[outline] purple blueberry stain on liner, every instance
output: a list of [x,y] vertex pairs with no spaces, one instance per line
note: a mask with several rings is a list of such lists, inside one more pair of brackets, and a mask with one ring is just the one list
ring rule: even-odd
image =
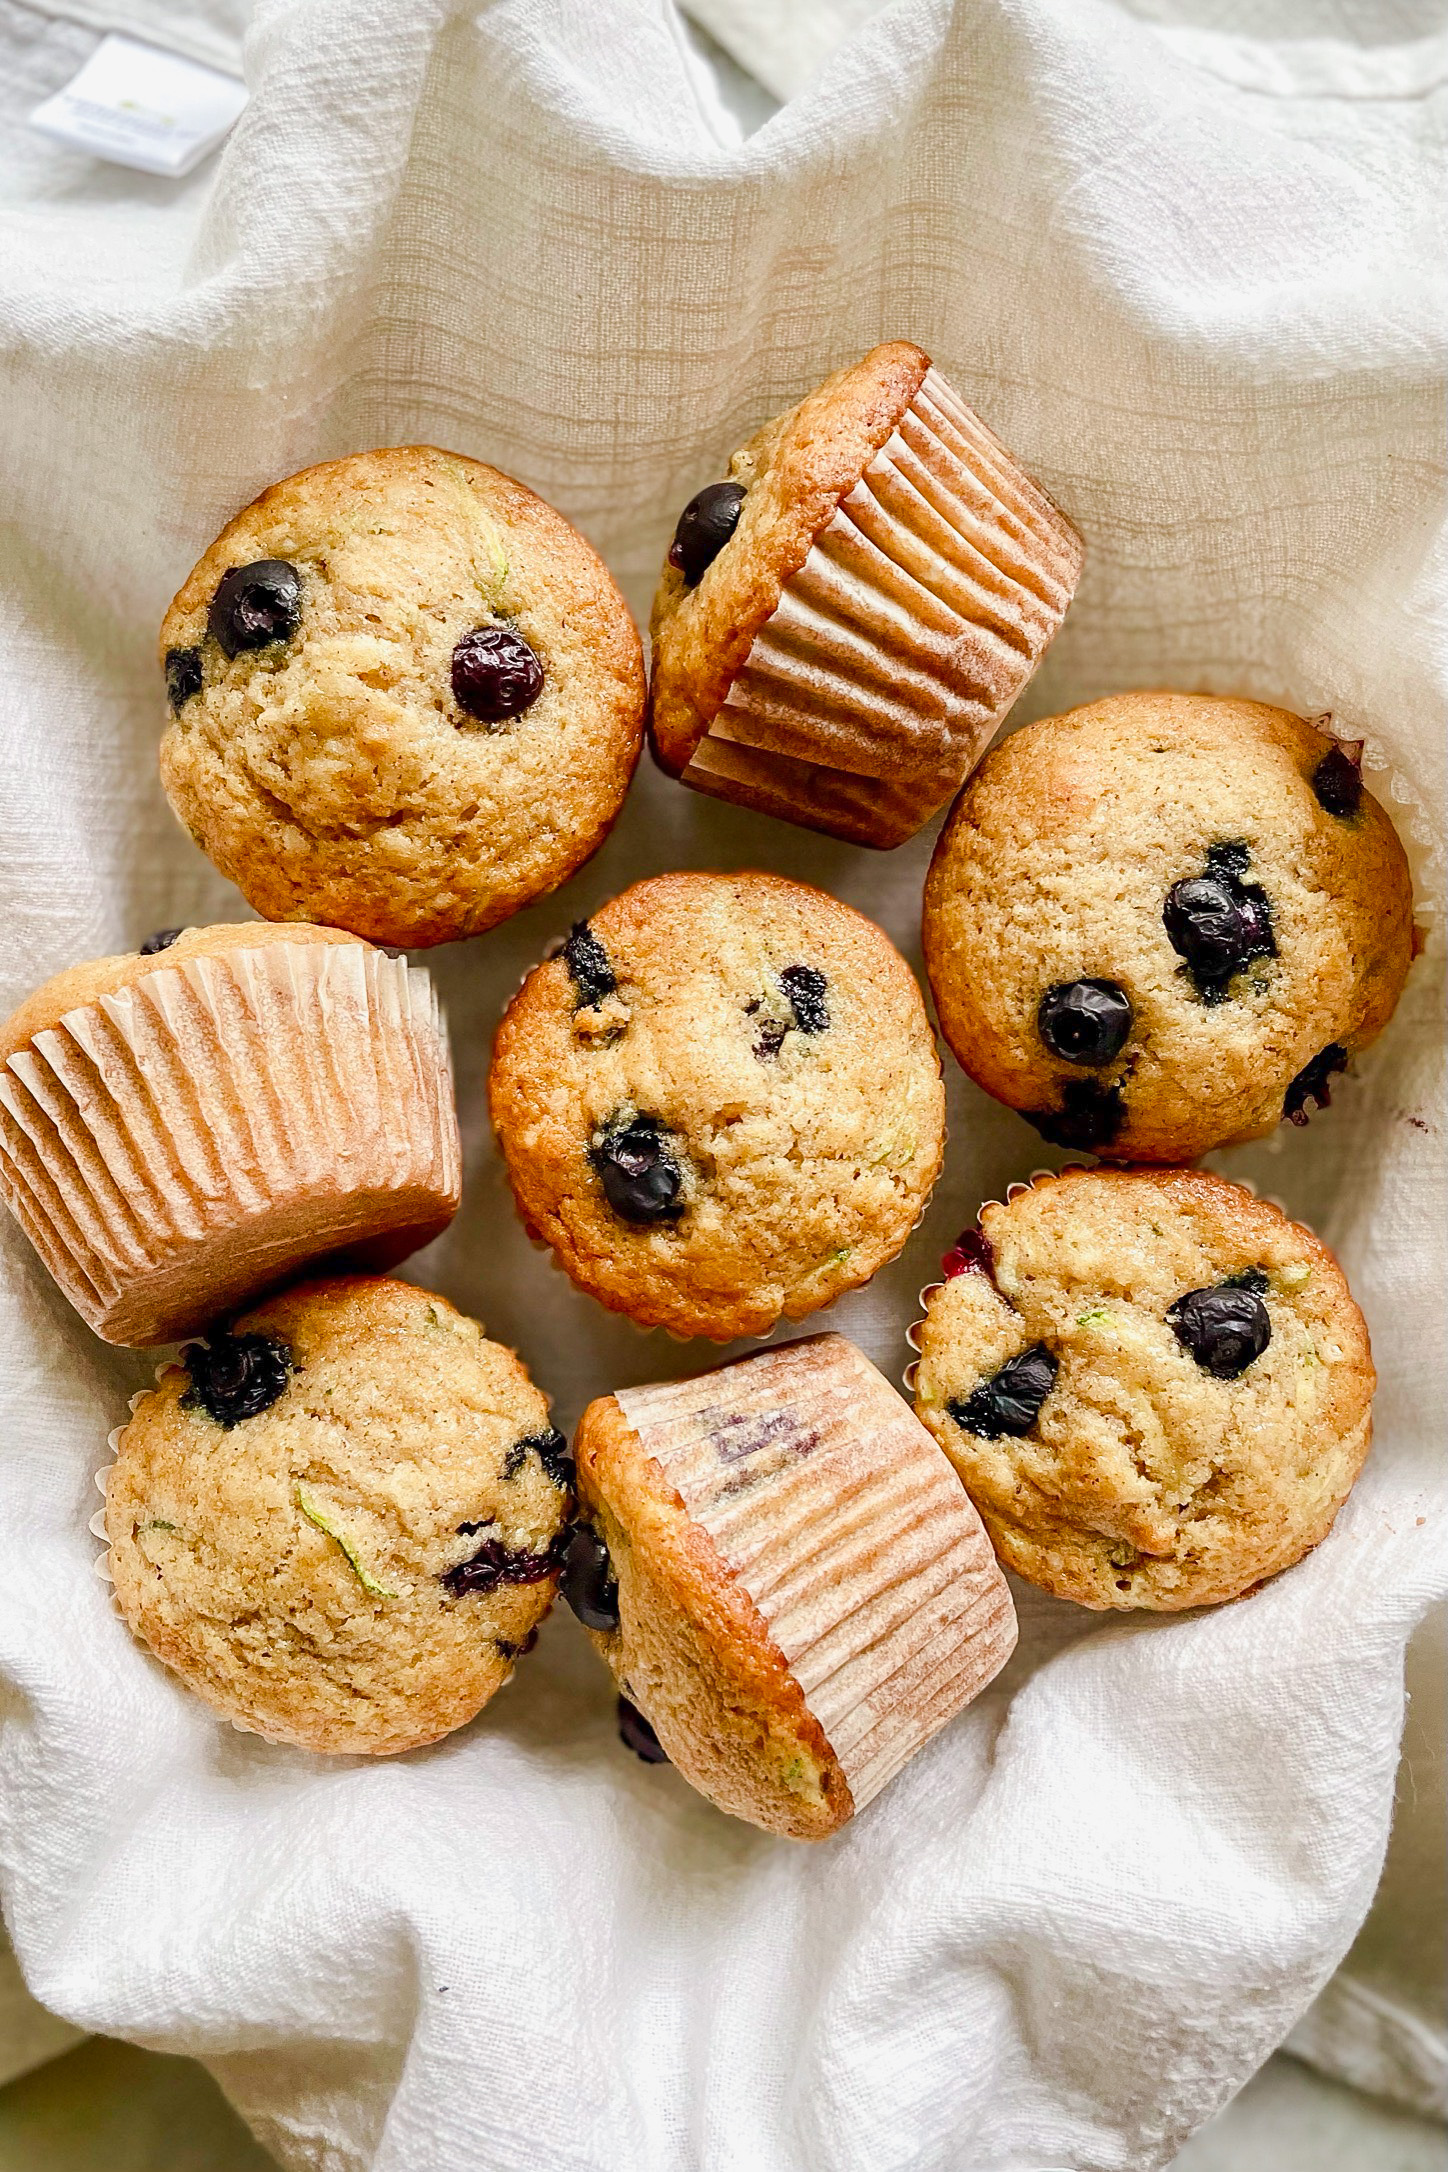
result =
[[631,1700],[620,1694],[616,1703],[619,1740],[644,1763],[656,1765],[667,1764],[671,1762],[650,1722]]
[[535,652],[523,638],[506,627],[484,625],[463,635],[452,652],[451,683],[455,701],[465,713],[481,722],[503,723],[523,713],[537,701],[544,687],[544,670]]
[[686,587],[693,589],[735,532],[746,492],[738,483],[726,481],[707,485],[691,499],[679,516],[667,556],[669,564],[681,573]]
[[232,1333],[223,1328],[213,1328],[202,1341],[187,1344],[180,1353],[191,1383],[180,1399],[183,1409],[202,1410],[226,1430],[265,1411],[283,1396],[296,1365],[290,1346],[277,1336],[260,1332]]
[[228,658],[292,638],[300,622],[301,584],[296,568],[285,561],[265,560],[230,569],[220,580],[208,611],[208,630]]
[[1331,1043],[1313,1057],[1293,1079],[1285,1092],[1283,1118],[1299,1128],[1305,1127],[1309,1121],[1308,1102],[1320,1110],[1331,1106],[1331,1078],[1347,1069],[1348,1053],[1343,1044]]

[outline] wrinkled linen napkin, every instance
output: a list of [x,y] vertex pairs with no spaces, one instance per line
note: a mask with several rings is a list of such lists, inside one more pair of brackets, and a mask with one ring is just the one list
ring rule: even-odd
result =
[[[1396,1021],[1311,1127],[1218,1159],[1310,1219],[1340,1251],[1370,1319],[1381,1378],[1375,1453],[1329,1541],[1251,1600],[1192,1619],[1097,1618],[1021,1587],[1022,1647],[1007,1674],[838,1839],[811,1850],[736,1825],[617,1746],[607,1679],[564,1614],[492,1709],[435,1749],[377,1766],[276,1750],[214,1721],[131,1642],[93,1571],[94,1471],[149,1361],[90,1339],[5,1218],[0,1235],[0,1861],[8,1926],[34,1991],[68,2021],[202,2057],[286,2166],[604,2172],[1137,2172],[1162,2165],[1280,2041],[1332,1973],[1371,1899],[1388,1827],[1408,1632],[1448,1579],[1437,1462],[1442,1204],[1439,1032],[1443,699],[1439,236],[1447,47],[1400,8],[1334,6],[1330,34],[1303,38],[1289,8],[1194,5],[1184,28],[1099,0],[894,0],[827,60],[748,141],[729,140],[663,0],[261,0],[244,49],[252,100],[221,156],[180,183],[104,168],[24,127],[120,17],[87,5],[56,16],[0,0],[0,706],[0,1005],[71,960],[131,945],[155,925],[243,914],[167,813],[154,770],[162,694],[152,644],[165,602],[225,518],[274,476],[359,446],[426,439],[498,462],[560,504],[604,552],[642,616],[676,510],[759,420],[882,336],[914,336],[1075,518],[1089,544],[1081,593],[1018,718],[1143,683],[1237,691],[1337,716],[1412,844],[1432,935]],[[519,1347],[570,1425],[592,1393],[712,1362],[713,1350],[640,1335],[568,1289],[513,1220],[483,1114],[488,1036],[517,977],[574,918],[645,870],[763,865],[821,883],[877,917],[913,957],[929,838],[873,856],[702,800],[644,768],[614,839],[563,893],[481,940],[430,955],[453,1025],[469,1187],[454,1230],[410,1266]],[[1055,1156],[951,1070],[950,1166],[904,1259],[828,1317],[898,1377],[919,1287],[981,1199]],[[243,7],[186,7],[181,48],[225,59]],[[123,17],[166,37],[165,0]]]

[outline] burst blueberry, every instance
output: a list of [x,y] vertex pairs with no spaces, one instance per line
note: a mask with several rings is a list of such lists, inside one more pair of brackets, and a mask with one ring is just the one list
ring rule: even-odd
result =
[[1210,846],[1204,875],[1182,879],[1170,888],[1163,910],[1163,920],[1171,946],[1182,959],[1198,995],[1210,1005],[1225,1001],[1232,978],[1254,959],[1276,955],[1270,902],[1264,888],[1243,881],[1250,857],[1248,848],[1240,842]]
[[644,1715],[627,1697],[620,1695],[617,1701],[618,1734],[621,1742],[646,1764],[668,1764],[670,1760],[651,1724]]
[[1299,1128],[1308,1124],[1308,1102],[1321,1109],[1331,1105],[1331,1078],[1346,1069],[1349,1053],[1343,1045],[1336,1042],[1329,1044],[1310,1060],[1289,1084],[1284,1099],[1283,1117]]
[[451,663],[451,685],[456,702],[468,715],[488,723],[502,723],[526,711],[540,696],[544,683],[544,669],[531,646],[512,630],[497,626],[484,626],[465,634],[454,647]]
[[160,929],[147,936],[138,947],[138,954],[144,956],[156,955],[170,948],[179,938],[184,931],[183,927],[178,926]]
[[1054,1145],[1092,1152],[1110,1144],[1121,1130],[1127,1112],[1119,1085],[1107,1086],[1095,1078],[1065,1080],[1061,1088],[1061,1106],[1055,1110],[1022,1112],[1040,1135]]
[[1176,1336],[1198,1365],[1214,1378],[1225,1381],[1238,1378],[1266,1350],[1271,1338],[1271,1319],[1261,1293],[1266,1281],[1259,1271],[1249,1283],[1248,1274],[1216,1286],[1188,1291],[1168,1308],[1166,1318]]
[[1360,804],[1363,789],[1360,764],[1361,746],[1356,747],[1356,755],[1339,743],[1330,749],[1319,762],[1312,776],[1312,789],[1324,811],[1337,818],[1348,819],[1356,813]]
[[1088,978],[1052,986],[1040,999],[1037,1016],[1038,1031],[1047,1048],[1063,1061],[1089,1066],[1108,1064],[1123,1050],[1133,1024],[1133,1008],[1121,985],[1108,979]]
[[1030,1431],[1058,1375],[1058,1359],[1042,1344],[1036,1344],[1010,1360],[989,1378],[979,1383],[966,1398],[952,1399],[947,1406],[950,1414],[963,1429],[984,1438],[1019,1437]]
[[604,945],[586,920],[573,925],[563,947],[563,959],[575,989],[575,1008],[581,1009],[595,1006],[617,991],[617,980]]
[[203,666],[201,650],[196,647],[172,647],[167,650],[165,660],[165,676],[169,706],[173,712],[178,712],[185,703],[201,691],[203,683]]
[[530,1455],[535,1456],[552,1484],[560,1491],[566,1492],[572,1489],[575,1472],[572,1456],[566,1438],[554,1427],[542,1432],[522,1437],[509,1448],[502,1467],[502,1475],[506,1481],[515,1478],[521,1471]]
[[[566,1532],[539,1551],[509,1548],[501,1539],[485,1540],[472,1556],[443,1572],[439,1580],[454,1598],[486,1593],[503,1585],[526,1585],[540,1582],[559,1571],[563,1566],[567,1542]],[[473,1534],[480,1526],[466,1525],[459,1527],[460,1534]]]
[[301,582],[295,567],[285,561],[265,560],[230,569],[220,580],[208,612],[208,629],[228,658],[293,637],[300,622]]
[[703,487],[680,514],[668,554],[668,563],[681,572],[686,586],[693,589],[734,533],[746,492],[735,482],[719,482]]
[[683,1212],[683,1174],[673,1152],[668,1131],[652,1116],[638,1115],[607,1130],[600,1142],[590,1148],[590,1159],[612,1208],[621,1218],[639,1225],[674,1220]]
[[279,1337],[260,1331],[234,1334],[217,1327],[203,1340],[184,1347],[180,1357],[191,1383],[181,1398],[183,1408],[202,1409],[226,1430],[260,1414],[281,1398],[296,1366],[290,1346]]
[[807,1035],[818,1035],[829,1029],[830,1017],[827,1002],[827,981],[823,971],[806,964],[796,964],[781,969],[778,978],[790,1007],[796,1027]]
[[603,1633],[611,1633],[620,1627],[618,1589],[606,1543],[590,1525],[579,1523],[569,1533],[564,1554],[561,1590],[566,1602],[584,1627]]

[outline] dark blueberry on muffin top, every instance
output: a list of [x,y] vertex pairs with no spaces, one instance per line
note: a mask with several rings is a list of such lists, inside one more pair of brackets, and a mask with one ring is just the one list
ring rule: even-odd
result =
[[203,683],[203,669],[201,651],[196,647],[172,647],[167,650],[165,660],[165,675],[169,705],[174,712],[180,710],[185,703],[201,691]]
[[1252,1271],[1225,1284],[1187,1292],[1169,1307],[1166,1316],[1175,1334],[1201,1368],[1219,1380],[1237,1379],[1267,1348],[1271,1338],[1271,1320],[1260,1293],[1266,1278]]
[[1129,998],[1119,984],[1109,979],[1091,978],[1054,985],[1041,997],[1037,1016],[1038,1030],[1046,1046],[1062,1060],[1083,1065],[1101,1065],[1111,1062],[1125,1045],[1131,1031],[1133,1012]]
[[264,560],[228,570],[219,582],[208,612],[208,629],[228,658],[291,638],[300,622],[301,584],[296,568],[286,561]]
[[451,685],[458,707],[483,722],[500,723],[523,713],[541,696],[545,676],[538,657],[526,641],[507,628],[486,625],[464,635],[454,647],[451,664]]
[[569,1534],[563,1562],[562,1596],[584,1627],[610,1634],[619,1627],[618,1589],[607,1546],[590,1525],[577,1524]]
[[182,1397],[183,1407],[203,1410],[226,1430],[263,1412],[282,1397],[295,1366],[290,1346],[276,1336],[255,1331],[234,1335],[217,1327],[203,1341],[186,1345],[181,1354],[182,1361],[192,1384]]
[[668,1131],[654,1117],[639,1115],[610,1128],[589,1153],[610,1205],[624,1220],[644,1224],[674,1219],[682,1212],[683,1175],[671,1149]]
[[1341,745],[1335,745],[1318,763],[1311,780],[1314,793],[1324,811],[1337,818],[1347,819],[1357,812],[1363,793],[1360,761]]
[[1208,1005],[1225,1001],[1231,979],[1253,959],[1276,955],[1270,904],[1265,889],[1243,881],[1251,857],[1246,844],[1214,844],[1207,850],[1205,874],[1174,883],[1163,907],[1163,919],[1171,946],[1183,960],[1196,991]]
[[968,1397],[951,1400],[947,1406],[951,1415],[963,1429],[984,1438],[1019,1437],[1030,1431],[1058,1375],[1058,1360],[1043,1344],[1037,1344],[1008,1361],[998,1372],[975,1387]]

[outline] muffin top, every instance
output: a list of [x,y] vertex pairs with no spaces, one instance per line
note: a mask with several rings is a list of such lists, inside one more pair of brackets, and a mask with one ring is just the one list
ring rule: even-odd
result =
[[1325,1536],[1368,1451],[1374,1374],[1365,1324],[1330,1249],[1275,1207],[1206,1170],[1069,1170],[1016,1189],[1005,1203],[988,1204],[947,1265],[952,1277],[928,1294],[916,1381],[916,1409],[956,1465],[1005,1564],[1046,1589],[1091,1607],[1179,1609],[1233,1598],[1295,1561]]
[[428,446],[363,453],[311,468],[272,486],[232,521],[198,563],[170,607],[160,634],[172,714],[161,747],[162,778],[176,811],[210,858],[266,917],[308,916],[390,944],[427,945],[484,930],[562,882],[598,846],[619,809],[640,747],[644,693],[640,640],[603,563],[568,521],[523,486],[489,466]]
[[905,962],[875,924],[823,892],[767,874],[675,873],[640,882],[574,929],[561,953],[534,970],[506,1014],[497,1038],[489,1084],[493,1116],[521,1215],[583,1289],[643,1324],[719,1339],[766,1332],[781,1315],[796,1319],[867,1279],[905,1243],[940,1168],[944,1089],[919,990]]
[[1258,1136],[1328,1098],[1332,1076],[1388,1022],[1413,953],[1411,885],[1405,855],[1386,813],[1362,786],[1355,753],[1291,713],[1247,701],[1166,692],[1122,694],[1023,728],[990,753],[963,792],[937,845],[926,887],[923,930],[926,963],[944,1036],[971,1077],[1056,1143],[1124,1160],[1186,1161],[1227,1142]]
[[388,1753],[428,1743],[471,1718],[507,1677],[555,1592],[571,1469],[543,1397],[517,1359],[439,1296],[388,1278],[344,1278],[299,1284],[182,1351],[121,1430],[105,1506],[110,1565],[122,1614],[151,1649],[222,1715],[269,1738],[320,1751]]
[[0,1028],[0,1062],[42,1032],[55,1027],[66,1014],[136,984],[151,973],[200,957],[220,957],[236,951],[285,944],[347,944],[358,939],[341,931],[299,923],[252,922],[195,928],[157,930],[136,950],[68,967],[33,992]]
[[896,426],[930,369],[929,356],[910,342],[880,344],[861,360],[836,372],[795,406],[767,422],[728,462],[728,481],[706,487],[685,511],[661,577],[651,615],[650,719],[654,745],[661,764],[676,776],[685,768],[747,657],[757,633],[774,611],[784,585],[803,565],[817,536]]

